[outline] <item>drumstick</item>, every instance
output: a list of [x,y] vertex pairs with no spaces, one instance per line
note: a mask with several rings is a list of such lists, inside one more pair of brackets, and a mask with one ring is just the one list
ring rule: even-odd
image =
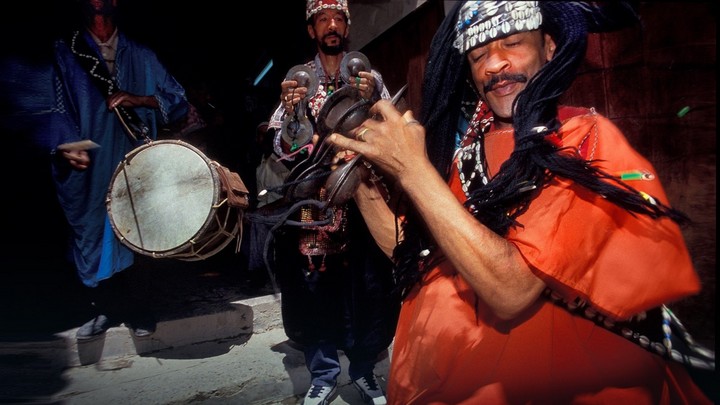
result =
[[113,110],[116,114],[127,134],[135,141],[137,141],[137,137],[135,134],[129,127],[125,121],[119,109],[121,107],[114,107]]

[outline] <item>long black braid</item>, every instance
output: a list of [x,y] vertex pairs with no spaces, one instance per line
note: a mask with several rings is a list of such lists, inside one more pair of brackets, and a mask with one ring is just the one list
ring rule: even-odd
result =
[[[468,74],[468,69],[463,56],[451,45],[455,38],[455,24],[457,15],[462,2],[457,2],[442,23],[432,40],[423,82],[423,100],[419,119],[426,127],[426,142],[429,158],[438,172],[446,179],[455,147],[455,137],[460,111],[457,107],[463,99],[463,84]],[[404,226],[404,239],[396,247],[393,253],[395,282],[400,294],[404,297],[412,286],[418,282],[428,265],[420,266],[421,252],[432,245],[432,241],[422,221],[411,208],[406,214]]]
[[[475,206],[475,217],[499,235],[506,235],[511,227],[518,226],[517,217],[524,213],[543,186],[555,176],[567,178],[631,212],[647,215],[653,218],[668,217],[681,224],[689,219],[682,213],[655,200],[650,202],[639,192],[618,179],[595,166],[593,161],[587,161],[546,141],[546,136],[559,129],[560,123],[557,117],[558,100],[571,84],[586,52],[588,33],[616,30],[638,20],[632,4],[625,2],[609,2],[601,7],[591,3],[539,1],[543,16],[542,30],[552,36],[557,46],[554,56],[528,83],[527,87],[518,95],[513,106],[514,115],[515,149],[496,175],[487,184],[472,191],[466,204]],[[464,56],[451,46],[454,37],[458,11],[463,2],[459,2],[441,25],[432,42],[424,83],[423,104],[420,118],[427,130],[427,149],[434,166],[447,180],[455,148],[455,134],[460,113],[459,106],[471,91],[464,82],[469,72]],[[395,277],[402,294],[407,294],[411,288],[432,265],[422,261],[424,249],[432,249],[432,240],[419,219],[411,213],[406,216],[405,240],[395,249]],[[547,128],[538,131],[537,127]]]

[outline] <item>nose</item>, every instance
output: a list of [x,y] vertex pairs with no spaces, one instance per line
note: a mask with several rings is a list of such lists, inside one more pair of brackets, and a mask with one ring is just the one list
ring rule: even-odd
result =
[[501,49],[490,49],[487,57],[486,68],[486,73],[491,75],[499,73],[507,69],[511,66],[510,62],[505,52]]

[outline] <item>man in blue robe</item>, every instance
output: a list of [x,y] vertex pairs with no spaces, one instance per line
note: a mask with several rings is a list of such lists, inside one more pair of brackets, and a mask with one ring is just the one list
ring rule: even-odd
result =
[[[116,0],[79,0],[86,26],[55,43],[55,81],[57,112],[51,128],[59,145],[89,139],[100,147],[73,149],[58,148],[54,161],[53,175],[59,199],[72,233],[71,240],[72,260],[84,285],[91,288],[97,316],[77,330],[77,339],[94,338],[121,321],[113,307],[142,309],[127,302],[116,302],[131,297],[110,278],[134,264],[134,253],[122,244],[112,230],[106,206],[106,195],[115,170],[126,154],[147,140],[156,139],[158,127],[182,119],[187,114],[188,104],[184,89],[162,64],[152,50],[132,40],[119,30],[115,22]],[[129,320],[137,336],[149,336],[154,330],[154,320],[145,312],[145,320]]]

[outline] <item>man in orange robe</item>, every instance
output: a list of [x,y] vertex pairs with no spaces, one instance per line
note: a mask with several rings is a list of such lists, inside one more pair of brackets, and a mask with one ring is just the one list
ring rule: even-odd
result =
[[[394,276],[405,294],[395,338],[388,389],[388,404],[552,404],[623,403],[642,404],[711,403],[685,370],[692,365],[714,371],[714,352],[680,339],[685,329],[664,304],[698,293],[700,286],[679,227],[688,217],[671,207],[652,164],[633,149],[619,129],[592,109],[558,106],[558,98],[570,85],[585,52],[588,33],[618,28],[637,19],[633,8],[621,2],[610,2],[604,7],[576,2],[516,2],[474,1],[457,3],[433,39],[424,85],[422,124],[414,119],[411,110],[403,114],[383,100],[371,109],[377,118],[363,122],[361,141],[334,134],[330,139],[337,147],[353,150],[394,179],[409,208],[400,213],[386,205],[372,184],[361,184],[354,197],[379,245],[395,260]],[[460,110],[474,104],[474,112]]]

